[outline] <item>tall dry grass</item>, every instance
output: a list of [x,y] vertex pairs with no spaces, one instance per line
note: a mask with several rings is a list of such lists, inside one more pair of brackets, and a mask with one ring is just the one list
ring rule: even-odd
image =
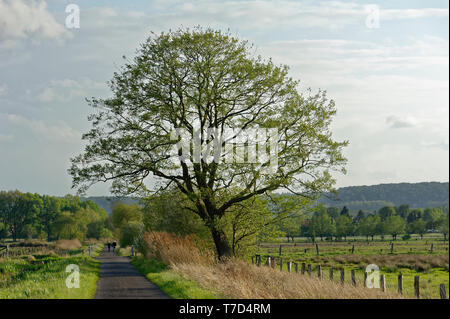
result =
[[69,240],[65,239],[62,239],[57,241],[56,246],[57,248],[62,249],[68,250],[71,249],[77,249],[81,247],[82,246],[81,242],[77,239],[73,239]]
[[183,237],[161,232],[152,232],[144,234],[143,238],[147,250],[146,255],[157,258],[167,264],[174,270],[186,278],[196,281],[206,289],[215,291],[225,298],[250,299],[262,298],[299,299],[350,299],[401,298],[400,295],[382,292],[378,289],[370,289],[362,287],[354,287],[348,284],[341,285],[326,279],[321,279],[293,273],[284,272],[268,267],[252,265],[238,259],[230,259],[225,262],[217,262],[212,252],[204,243],[194,236]]
[[199,265],[210,265],[214,264],[215,260],[214,254],[206,242],[194,235],[180,236],[175,235],[164,232],[148,232],[143,235],[144,255],[147,257],[153,257],[169,265],[173,265],[187,263]]

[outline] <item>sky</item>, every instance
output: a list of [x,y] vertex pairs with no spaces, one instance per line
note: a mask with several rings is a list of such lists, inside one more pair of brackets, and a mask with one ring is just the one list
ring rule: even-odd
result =
[[[387,183],[437,181],[449,181],[449,16],[448,1],[270,1],[266,0],[228,1],[211,0],[189,1],[158,0],[154,1],[0,0],[0,190],[18,189],[24,192],[58,195],[76,192],[71,188],[71,178],[67,172],[71,158],[81,153],[85,144],[80,136],[91,128],[87,118],[91,111],[85,97],[109,97],[110,93],[107,83],[123,63],[122,55],[132,58],[138,45],[153,33],[196,26],[228,30],[234,35],[255,45],[257,54],[290,67],[290,75],[300,81],[300,89],[325,90],[336,103],[337,113],[332,125],[335,140],[349,140],[349,145],[343,153],[348,158],[347,174],[334,174],[338,187]],[[69,4],[76,4],[80,10],[79,28],[71,28],[73,20],[65,10]],[[88,190],[87,195],[109,195],[108,184],[99,184]]]

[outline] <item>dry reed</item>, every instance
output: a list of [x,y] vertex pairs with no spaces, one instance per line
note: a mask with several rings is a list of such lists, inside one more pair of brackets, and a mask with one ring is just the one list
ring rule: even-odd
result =
[[57,248],[69,250],[70,249],[76,249],[81,247],[82,246],[81,242],[77,239],[68,240],[64,239],[60,240],[57,241],[56,245]]
[[216,291],[225,298],[249,299],[258,298],[302,299],[348,299],[403,298],[399,295],[383,292],[379,289],[370,289],[362,287],[354,287],[349,284],[341,284],[325,279],[321,279],[293,273],[284,272],[268,267],[259,267],[237,259],[230,259],[225,262],[217,262],[207,245],[194,236],[181,237],[162,232],[147,232],[143,237],[147,251],[146,256],[157,258],[167,264],[174,270],[186,278],[194,280],[207,289]]

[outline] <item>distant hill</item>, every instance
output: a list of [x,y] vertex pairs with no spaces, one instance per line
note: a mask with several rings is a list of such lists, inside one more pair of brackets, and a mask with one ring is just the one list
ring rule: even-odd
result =
[[[369,186],[355,186],[339,188],[338,195],[329,194],[320,198],[319,202],[329,206],[335,206],[340,207],[347,206],[354,215],[361,209],[367,211],[373,211],[385,206],[398,206],[403,204],[407,204],[412,208],[419,208],[449,206],[449,183],[429,182],[411,183],[383,184]],[[104,209],[110,214],[115,203],[120,202],[128,204],[137,204],[140,199],[129,197],[98,196],[94,197],[82,197],[81,200],[91,200]]]
[[369,211],[377,210],[382,207],[390,205],[394,206],[398,206],[402,204],[407,204],[412,208],[423,208],[430,207],[449,206],[449,183],[431,182],[425,182],[421,183],[408,183],[382,184],[370,186],[355,186],[339,188],[337,196],[335,195],[326,194],[331,197],[323,196],[318,201],[328,206],[336,206],[341,207],[346,206],[354,213],[361,209]]
[[138,198],[129,197],[125,197],[103,196],[94,196],[90,197],[81,197],[81,200],[84,201],[90,200],[94,202],[108,213],[108,215],[111,214],[113,206],[117,203],[121,202],[129,205],[134,204],[138,204],[139,200]]

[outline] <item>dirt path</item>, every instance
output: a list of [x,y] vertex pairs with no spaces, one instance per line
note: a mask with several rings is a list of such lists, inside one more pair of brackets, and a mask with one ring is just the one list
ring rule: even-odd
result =
[[96,259],[101,262],[99,280],[97,284],[97,289],[94,299],[166,299],[170,298],[160,290],[157,286],[150,282],[142,275],[138,271],[130,262],[130,258],[119,256],[112,252],[108,252],[106,247]]

